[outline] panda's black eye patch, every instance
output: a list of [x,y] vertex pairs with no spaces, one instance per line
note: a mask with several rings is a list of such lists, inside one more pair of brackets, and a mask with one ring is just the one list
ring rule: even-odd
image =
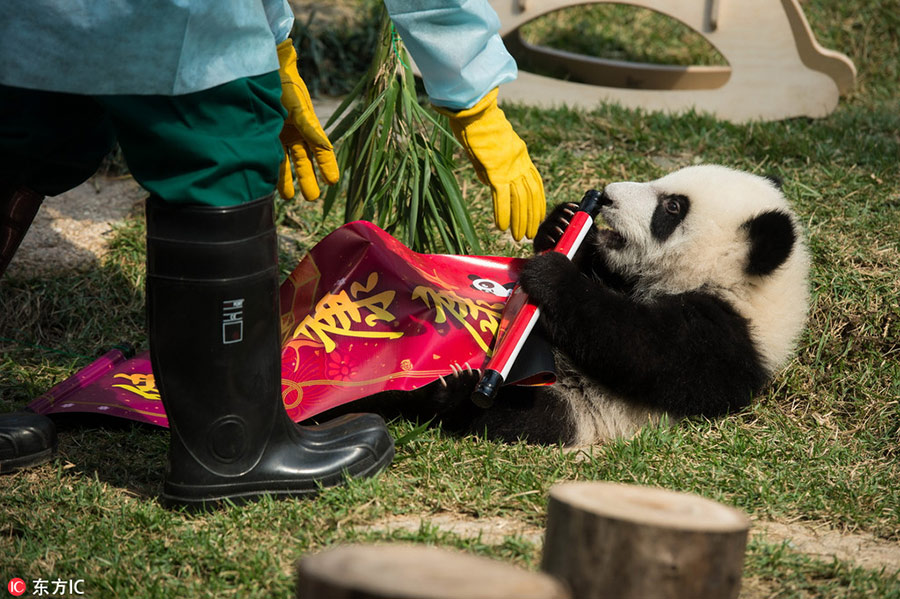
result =
[[674,231],[678,225],[683,221],[687,214],[690,203],[688,197],[680,194],[664,194],[659,196],[657,206],[651,218],[650,229],[651,233],[657,240],[662,241],[666,240]]

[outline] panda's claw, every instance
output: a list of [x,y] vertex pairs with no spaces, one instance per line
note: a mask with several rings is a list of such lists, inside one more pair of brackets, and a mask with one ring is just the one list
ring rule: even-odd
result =
[[454,363],[449,365],[451,372],[437,378],[441,386],[435,386],[430,393],[431,400],[440,405],[444,409],[450,408],[469,398],[481,376],[481,370],[473,368],[466,362],[464,366]]
[[534,249],[536,253],[540,253],[548,249],[552,249],[556,245],[566,229],[570,224],[570,219],[574,214],[578,204],[568,203],[558,204],[541,225],[538,231],[539,235],[535,237]]

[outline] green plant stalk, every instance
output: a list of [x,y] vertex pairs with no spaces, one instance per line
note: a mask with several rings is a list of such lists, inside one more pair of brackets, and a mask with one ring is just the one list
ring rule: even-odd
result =
[[418,252],[480,253],[481,247],[454,173],[453,153],[459,146],[447,127],[446,118],[433,113],[419,102],[406,50],[394,32],[387,14],[383,11],[379,41],[370,69],[328,123],[339,121],[332,134],[341,175],[341,184],[328,189],[323,204],[326,216],[343,193],[344,197],[344,221],[370,220]]

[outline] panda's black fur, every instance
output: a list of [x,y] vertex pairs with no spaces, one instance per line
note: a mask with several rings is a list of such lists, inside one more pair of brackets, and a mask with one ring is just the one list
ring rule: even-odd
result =
[[[468,399],[479,374],[465,371],[412,393],[383,394],[348,404],[354,410],[370,410],[426,420],[435,417],[447,430],[487,434],[491,438],[547,443],[582,444],[632,434],[641,426],[666,414],[675,419],[698,415],[716,417],[743,408],[766,386],[776,368],[784,363],[805,316],[806,256],[795,220],[775,185],[760,177],[708,165],[645,184],[608,185],[601,199],[601,213],[610,222],[622,221],[622,231],[593,227],[572,262],[550,250],[568,224],[574,204],[558,205],[540,227],[533,243],[536,254],[522,270],[520,284],[541,310],[540,326],[555,350],[559,381],[551,387],[503,387],[491,409],[481,410]],[[682,286],[678,277],[666,281],[665,265],[659,273],[652,273],[655,263],[670,259],[669,250],[686,254],[678,259],[696,280]],[[652,264],[635,266],[622,257],[634,241],[627,236],[640,237]],[[708,197],[703,178],[708,177],[710,186],[746,186],[734,201]],[[703,245],[704,226],[717,233],[721,251]],[[721,260],[708,268],[690,263],[694,252],[699,260]],[[644,224],[628,231],[628,220]],[[692,218],[698,219],[693,227],[684,225]],[[754,192],[766,198],[757,203]]]

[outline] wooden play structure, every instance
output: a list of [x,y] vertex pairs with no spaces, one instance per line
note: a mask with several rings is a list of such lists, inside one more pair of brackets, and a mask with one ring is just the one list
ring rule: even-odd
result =
[[501,33],[508,48],[520,63],[568,73],[568,79],[560,79],[520,70],[518,79],[502,87],[502,98],[541,106],[568,105],[592,109],[602,102],[617,103],[627,107],[676,113],[694,109],[734,122],[781,119],[800,116],[823,117],[835,109],[839,96],[853,89],[856,73],[853,63],[843,54],[819,46],[797,0],[639,0],[614,2],[649,9],[678,20],[700,34],[722,54],[729,66],[674,66],[618,61],[565,52],[523,42],[519,27],[549,12],[590,4],[607,4],[607,0],[490,0],[501,21]]

